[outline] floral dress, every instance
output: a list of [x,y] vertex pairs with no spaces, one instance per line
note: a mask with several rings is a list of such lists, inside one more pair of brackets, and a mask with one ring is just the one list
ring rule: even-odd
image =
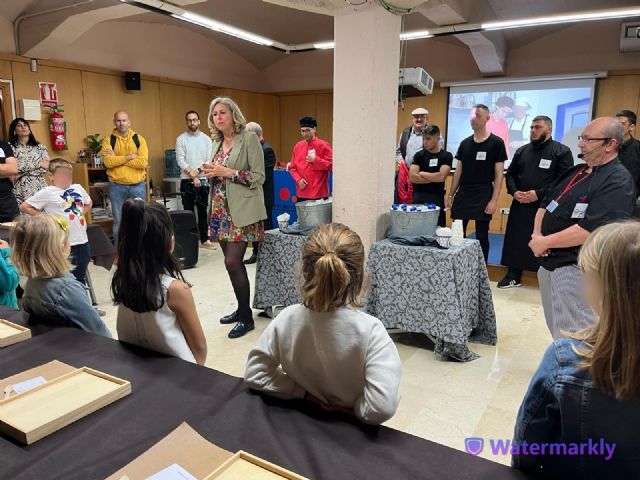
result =
[[[263,222],[259,222],[243,227],[237,227],[233,222],[228,207],[226,191],[226,178],[220,177],[213,177],[211,180],[211,196],[212,194],[210,229],[209,230],[210,238],[216,239],[220,241],[241,242],[258,242],[264,240],[264,227]],[[249,187],[251,184],[251,172],[247,171],[240,171],[232,176],[231,181]],[[230,156],[231,150],[225,154],[222,150],[214,156],[213,163],[226,167]]]
[[40,162],[49,160],[48,152],[45,146],[39,143],[35,146],[19,144],[13,147],[18,167],[18,175],[13,190],[18,204],[22,203],[47,185],[44,174],[48,171],[40,166]]

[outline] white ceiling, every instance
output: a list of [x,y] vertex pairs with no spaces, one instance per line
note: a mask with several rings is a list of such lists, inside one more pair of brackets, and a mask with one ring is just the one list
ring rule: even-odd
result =
[[[39,57],[55,59],[56,53],[68,46],[82,42],[83,36],[99,25],[126,22],[140,23],[163,32],[170,26],[176,33],[175,42],[184,42],[188,54],[188,41],[193,41],[194,33],[227,49],[261,70],[284,60],[288,54],[270,48],[253,44],[159,14],[139,9],[116,0],[0,0],[0,16],[11,22],[27,15],[20,23],[19,40],[22,55],[38,53]],[[333,13],[342,8],[350,8],[345,0],[170,0],[185,9],[286,44],[298,44],[331,40],[333,36]],[[410,31],[457,23],[473,23],[567,13],[597,9],[637,6],[639,0],[505,0],[393,0],[393,4],[400,7],[416,7],[414,13],[404,16],[404,30]],[[429,49],[447,45],[469,49],[481,74],[504,74],[508,52],[569,27],[560,25],[503,31],[492,34],[483,33],[434,38],[428,40]],[[424,45],[424,41],[408,42],[409,56]],[[56,10],[42,15],[37,13]],[[356,3],[362,0],[350,0]]]

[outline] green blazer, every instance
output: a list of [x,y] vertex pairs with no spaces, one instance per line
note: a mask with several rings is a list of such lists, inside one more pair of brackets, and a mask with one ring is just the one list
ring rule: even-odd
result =
[[[247,186],[233,182],[231,178],[226,178],[226,188],[227,202],[233,223],[238,227],[244,227],[258,222],[267,218],[262,187],[265,177],[264,156],[262,147],[258,138],[254,133],[244,130],[236,135],[233,148],[227,166],[234,170],[251,172],[251,184]],[[214,155],[218,153],[222,146],[222,141],[214,140],[213,145]]]

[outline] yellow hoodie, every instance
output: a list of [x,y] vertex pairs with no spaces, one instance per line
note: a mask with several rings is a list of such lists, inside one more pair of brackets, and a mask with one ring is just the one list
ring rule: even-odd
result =
[[[148,163],[148,149],[146,141],[142,136],[138,134],[138,140],[141,147],[137,148],[132,138],[135,132],[130,128],[126,137],[122,137],[115,128],[112,133],[116,138],[116,142],[114,150],[115,155],[102,155],[109,179],[112,182],[129,185],[137,184],[145,180]],[[102,144],[102,152],[107,151],[111,149],[110,139],[110,135],[104,137]],[[137,154],[136,158],[127,161],[125,157],[131,154]]]

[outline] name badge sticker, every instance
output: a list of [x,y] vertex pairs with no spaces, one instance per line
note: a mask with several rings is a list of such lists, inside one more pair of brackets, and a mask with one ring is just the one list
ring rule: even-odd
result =
[[557,201],[553,200],[547,205],[546,210],[549,211],[551,213],[553,213],[558,206],[559,205]]
[[573,212],[571,216],[572,219],[581,219],[585,217],[585,214],[589,204],[587,203],[576,203]]
[[429,161],[429,167],[437,167],[438,165],[438,158],[431,158]]
[[549,169],[551,165],[551,160],[545,159],[541,159],[539,164],[539,168],[544,169]]
[[480,160],[482,161],[486,160],[486,151],[479,151],[476,156],[476,160]]

